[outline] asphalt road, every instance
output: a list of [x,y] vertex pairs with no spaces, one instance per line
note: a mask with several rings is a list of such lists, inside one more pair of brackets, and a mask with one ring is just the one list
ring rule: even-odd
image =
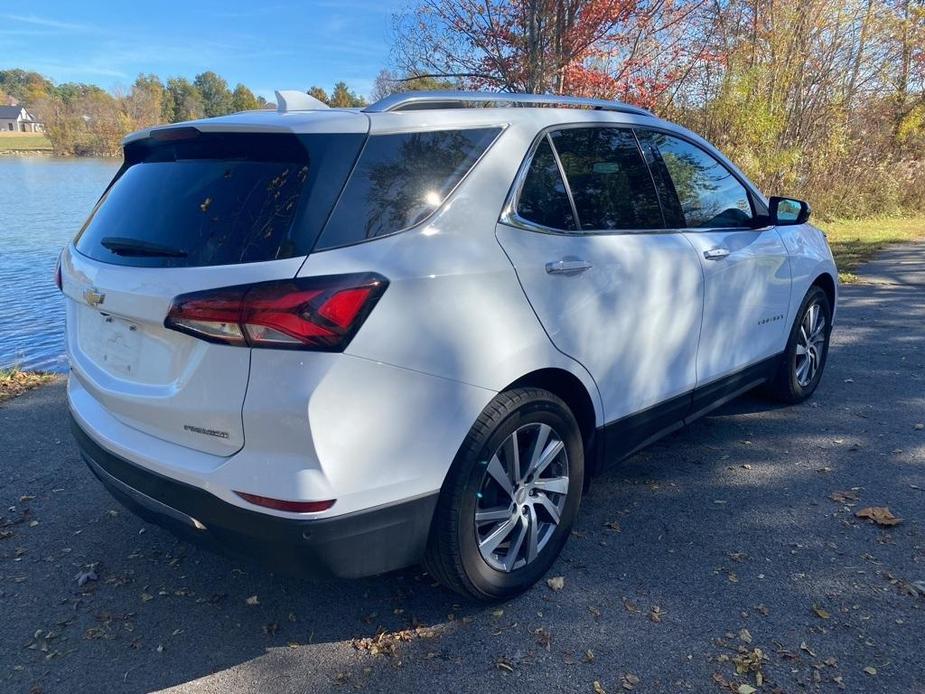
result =
[[[0,691],[108,692],[169,689],[186,692],[268,691],[593,692],[595,680],[606,692],[722,692],[757,685],[754,669],[762,671],[762,691],[925,692],[925,596],[913,585],[925,575],[925,246],[894,250],[861,274],[865,283],[845,287],[826,374],[814,399],[800,407],[780,408],[752,396],[741,399],[616,467],[596,481],[581,510],[579,525],[552,574],[565,577],[561,591],[541,584],[517,600],[493,608],[469,604],[436,586],[419,568],[363,581],[312,582],[270,575],[261,566],[199,551],[120,509],[79,461],[67,428],[63,385],[54,383],[0,407]],[[903,523],[884,529],[853,515],[866,506],[888,506]],[[96,578],[78,586],[78,575],[92,571]]]

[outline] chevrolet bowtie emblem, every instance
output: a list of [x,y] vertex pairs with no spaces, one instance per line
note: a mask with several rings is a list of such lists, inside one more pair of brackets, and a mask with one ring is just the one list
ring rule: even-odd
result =
[[84,298],[90,306],[99,306],[104,302],[106,294],[92,287],[84,290],[83,294]]

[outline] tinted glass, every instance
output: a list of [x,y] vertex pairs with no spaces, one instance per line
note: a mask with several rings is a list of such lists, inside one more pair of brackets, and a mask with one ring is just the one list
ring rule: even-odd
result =
[[635,137],[631,130],[612,128],[572,128],[553,133],[553,141],[562,163],[566,179],[573,195],[581,230],[651,229],[663,227],[663,221],[654,184],[636,143]]
[[752,218],[752,211],[746,189],[731,173],[727,168],[700,148],[684,140],[659,133],[651,133],[651,138],[655,143],[670,177],[685,220],[685,226],[689,228],[721,228],[750,226]]
[[547,138],[544,137],[536,149],[520,194],[517,211],[518,215],[525,220],[553,229],[572,231],[576,226],[570,202],[557,164]]
[[96,259],[120,265],[177,267],[237,264],[307,255],[345,180],[365,136],[361,135],[195,134],[188,140],[161,142],[149,139],[126,146],[126,162],[76,238],[77,251]]
[[639,140],[643,154],[651,172],[660,200],[666,227],[671,228],[684,228],[686,223],[683,212],[670,177],[658,150],[657,134],[651,131],[637,130],[636,134]]
[[336,247],[403,230],[421,222],[436,210],[498,135],[501,128],[432,131],[370,136],[319,243],[319,249]]

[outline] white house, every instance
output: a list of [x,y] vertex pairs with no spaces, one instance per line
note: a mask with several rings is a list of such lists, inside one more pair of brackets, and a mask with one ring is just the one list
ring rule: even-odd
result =
[[42,132],[43,128],[42,124],[36,121],[26,108],[20,105],[12,106],[6,106],[0,105],[0,132]]

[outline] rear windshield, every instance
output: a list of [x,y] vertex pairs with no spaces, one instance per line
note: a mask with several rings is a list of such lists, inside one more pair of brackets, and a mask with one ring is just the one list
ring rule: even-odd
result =
[[341,197],[319,241],[318,250],[347,245],[403,230],[422,222],[437,209],[501,132],[500,127],[442,130],[370,136]]
[[183,267],[247,263],[308,255],[359,153],[365,134],[277,134],[201,133],[189,128],[185,138],[171,141],[143,140],[127,145],[125,163],[76,238],[76,250],[94,259],[119,265]]

